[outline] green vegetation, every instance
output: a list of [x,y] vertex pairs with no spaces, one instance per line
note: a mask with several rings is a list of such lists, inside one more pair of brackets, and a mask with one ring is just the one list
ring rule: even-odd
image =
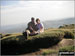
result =
[[42,51],[42,55],[46,55],[53,54],[58,54],[58,53],[60,50],[62,53],[62,51],[65,52],[74,52],[75,50],[75,46],[73,45],[69,45],[71,46],[67,46],[61,47],[59,49],[59,51],[57,50],[52,49],[54,50],[49,49],[45,50]]
[[71,45],[73,46],[68,46],[62,47],[58,50],[60,51],[73,51],[74,53],[75,49],[75,46]]
[[64,38],[73,38],[74,40],[74,34],[73,33],[69,31],[65,31],[64,34],[65,32]]
[[0,37],[1,39],[2,35],[0,32]]
[[74,29],[75,24],[68,24],[70,25],[65,24],[64,25],[59,27],[59,28],[68,29]]
[[42,53],[42,55],[47,55],[57,53],[59,52],[56,50],[44,50]]
[[[23,54],[37,51],[41,48],[46,48],[51,47],[58,44],[63,38],[69,38],[73,39],[74,37],[74,31],[73,33],[74,29],[46,29],[44,33],[34,36],[28,36],[28,38],[26,41],[25,38],[21,33],[15,34],[7,34],[3,35],[3,38],[1,38],[1,47],[2,45],[1,51],[2,49],[1,54],[5,54],[5,55],[9,54],[13,55],[12,54],[16,55],[17,54]],[[46,53],[46,51],[42,53],[44,54],[47,54],[50,53],[48,54],[52,53],[56,53],[56,51],[52,50],[48,51],[47,49],[48,52]]]
[[[63,36],[63,34],[58,32],[53,33],[55,32],[49,33],[45,32],[45,33],[39,35],[33,36],[29,36],[27,41],[26,39],[25,41],[25,37],[21,36],[23,35],[18,36],[14,36],[6,38],[4,38],[1,40],[1,44],[2,48],[1,47],[2,51],[2,54],[12,54],[16,54],[16,52],[19,54],[23,54],[21,52],[24,51],[24,53],[31,52],[32,52],[41,48],[47,48],[57,44],[60,40],[61,42],[61,40]],[[18,51],[19,49],[20,51],[19,53]],[[16,51],[12,50],[15,49]],[[12,53],[10,53],[10,52],[11,52]]]

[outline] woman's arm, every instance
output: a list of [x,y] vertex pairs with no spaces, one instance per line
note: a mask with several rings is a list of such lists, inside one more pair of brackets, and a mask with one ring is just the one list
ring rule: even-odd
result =
[[41,24],[40,29],[40,33],[43,32],[44,32],[44,27],[42,23]]

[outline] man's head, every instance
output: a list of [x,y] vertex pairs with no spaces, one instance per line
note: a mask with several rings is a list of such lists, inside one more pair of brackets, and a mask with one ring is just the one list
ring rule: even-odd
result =
[[40,23],[40,19],[38,17],[36,20],[37,23]]
[[31,19],[31,20],[33,23],[35,19],[34,18],[33,16]]

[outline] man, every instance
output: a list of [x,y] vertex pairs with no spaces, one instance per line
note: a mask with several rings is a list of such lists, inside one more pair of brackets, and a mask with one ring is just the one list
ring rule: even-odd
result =
[[36,32],[38,29],[35,22],[35,20],[32,16],[30,23],[29,21],[28,26],[25,32],[23,32],[23,34],[27,40],[27,36],[29,35],[32,36],[33,35],[37,35],[39,33]]

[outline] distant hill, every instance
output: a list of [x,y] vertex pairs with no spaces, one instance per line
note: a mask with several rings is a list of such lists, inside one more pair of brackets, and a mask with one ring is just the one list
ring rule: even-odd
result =
[[[59,26],[63,26],[63,24],[75,24],[75,18],[69,18],[61,20],[49,21],[50,20],[42,22],[44,25],[45,29],[50,28],[58,28]],[[1,33],[13,33],[22,32],[26,29],[27,25],[27,23],[21,23],[23,24],[10,25],[6,26],[2,26],[0,32]]]
[[75,24],[75,18],[69,18],[60,20],[52,21],[44,21],[43,23],[45,28],[58,28],[58,27],[63,25],[64,24]]
[[26,24],[24,23],[21,24],[11,25],[6,26],[2,26],[0,32],[1,33],[5,34],[8,33],[20,33],[24,31],[25,31],[26,27]]

